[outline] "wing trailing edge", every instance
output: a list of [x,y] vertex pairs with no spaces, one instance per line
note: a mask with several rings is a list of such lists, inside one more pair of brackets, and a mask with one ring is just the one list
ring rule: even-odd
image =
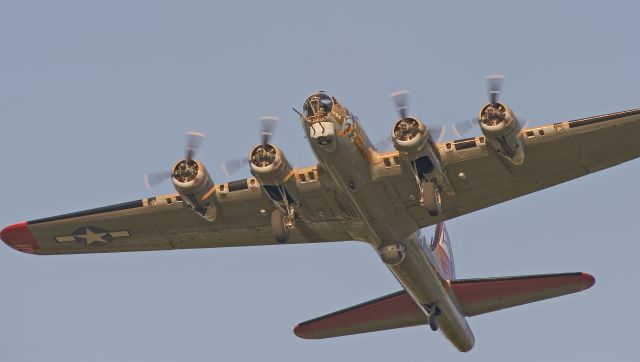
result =
[[[553,274],[456,280],[450,281],[449,285],[465,316],[474,316],[520,305],[578,292],[590,288],[595,282],[594,276],[584,273]],[[298,324],[294,329],[294,333],[299,337],[307,339],[319,339],[427,324],[426,316],[405,291],[399,291],[358,305]]]

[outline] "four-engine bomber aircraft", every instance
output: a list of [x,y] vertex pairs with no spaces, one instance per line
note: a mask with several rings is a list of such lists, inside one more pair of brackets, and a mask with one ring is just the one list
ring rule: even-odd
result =
[[[424,324],[442,332],[459,351],[470,351],[475,340],[465,317],[584,290],[594,284],[594,278],[585,273],[573,273],[461,280],[455,278],[451,246],[443,221],[558,184],[635,158],[640,155],[640,109],[556,123],[530,128],[522,127],[512,110],[498,99],[501,78],[491,77],[489,84],[490,101],[480,109],[478,120],[483,136],[441,143],[420,118],[408,115],[406,91],[392,95],[400,116],[392,131],[394,152],[380,152],[372,145],[357,117],[335,98],[323,92],[314,93],[305,100],[300,119],[319,164],[310,167],[293,168],[279,148],[270,142],[271,126],[264,127],[263,141],[252,149],[248,161],[253,177],[216,185],[201,162],[193,158],[202,138],[200,133],[190,133],[186,156],[168,172],[178,193],[152,197],[111,206],[15,224],[3,229],[0,236],[9,246],[23,252],[42,255],[220,247],[357,240],[370,243],[405,290],[300,324],[293,331],[302,338],[323,338]],[[419,229],[436,224],[436,235],[428,243]],[[163,178],[157,174],[146,177],[150,184]],[[273,124],[273,119],[266,118],[264,125]]]

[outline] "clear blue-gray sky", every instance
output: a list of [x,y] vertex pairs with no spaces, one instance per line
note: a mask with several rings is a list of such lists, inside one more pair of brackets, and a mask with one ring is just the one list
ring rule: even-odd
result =
[[[640,107],[640,51],[638,47],[638,6],[633,2],[544,1],[527,2],[366,2],[322,1],[308,2],[118,1],[4,1],[0,3],[0,213],[1,225],[172,192],[169,182],[149,192],[142,186],[144,172],[166,169],[183,153],[185,130],[196,129],[209,134],[200,155],[216,180],[223,181],[220,162],[246,155],[258,138],[258,116],[272,113],[282,119],[275,141],[298,166],[315,162],[291,107],[300,106],[307,94],[320,89],[333,93],[360,117],[373,140],[387,136],[395,117],[387,95],[401,88],[411,89],[412,110],[430,122],[453,122],[475,115],[486,98],[484,75],[497,72],[507,74],[504,99],[520,114],[539,124]],[[422,327],[318,341],[300,340],[291,331],[297,322],[398,290],[399,285],[368,245],[352,243],[97,255],[40,257],[22,254],[0,244],[0,361],[236,361],[419,360],[538,361],[543,360],[628,361],[637,359],[638,313],[638,192],[640,164],[639,160],[450,221],[459,278],[571,271],[588,271],[598,278],[595,286],[586,292],[470,319],[478,343],[468,356],[457,352],[442,336]]]

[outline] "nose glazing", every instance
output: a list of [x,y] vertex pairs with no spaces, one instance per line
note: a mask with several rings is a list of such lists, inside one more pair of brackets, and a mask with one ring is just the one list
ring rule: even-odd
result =
[[316,118],[321,118],[327,115],[332,111],[333,107],[333,101],[330,96],[323,92],[318,92],[308,97],[305,101],[303,107],[303,112],[305,117],[313,121]]

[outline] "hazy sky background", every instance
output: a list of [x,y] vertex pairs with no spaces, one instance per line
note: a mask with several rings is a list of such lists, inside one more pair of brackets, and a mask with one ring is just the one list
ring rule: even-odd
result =
[[[388,136],[395,117],[388,95],[397,89],[410,88],[412,111],[431,123],[452,122],[475,116],[486,97],[484,75],[499,72],[507,75],[503,97],[518,114],[541,124],[640,107],[640,51],[638,47],[638,6],[633,2],[458,2],[436,3],[395,1],[386,3],[330,1],[301,2],[125,1],[0,1],[0,182],[0,225],[173,192],[169,182],[149,192],[141,182],[144,172],[168,169],[183,153],[185,130],[202,130],[209,135],[199,155],[217,181],[225,181],[219,166],[224,160],[245,156],[258,140],[258,116],[272,113],[282,120],[274,140],[298,166],[315,162],[291,107],[300,107],[307,94],[320,89],[330,92],[357,114],[373,140]],[[462,278],[573,271],[591,272],[597,279],[595,287],[585,292],[469,319],[476,336],[476,346],[468,355],[457,352],[440,334],[421,327],[318,341],[299,340],[291,331],[298,322],[398,290],[400,286],[367,244],[355,243],[194,250],[121,254],[42,257],[22,254],[0,244],[0,361],[252,361],[405,360],[444,361],[637,360],[640,239],[637,234],[640,162],[633,162],[447,222],[456,254],[457,275]],[[231,179],[249,175],[245,169]]]

